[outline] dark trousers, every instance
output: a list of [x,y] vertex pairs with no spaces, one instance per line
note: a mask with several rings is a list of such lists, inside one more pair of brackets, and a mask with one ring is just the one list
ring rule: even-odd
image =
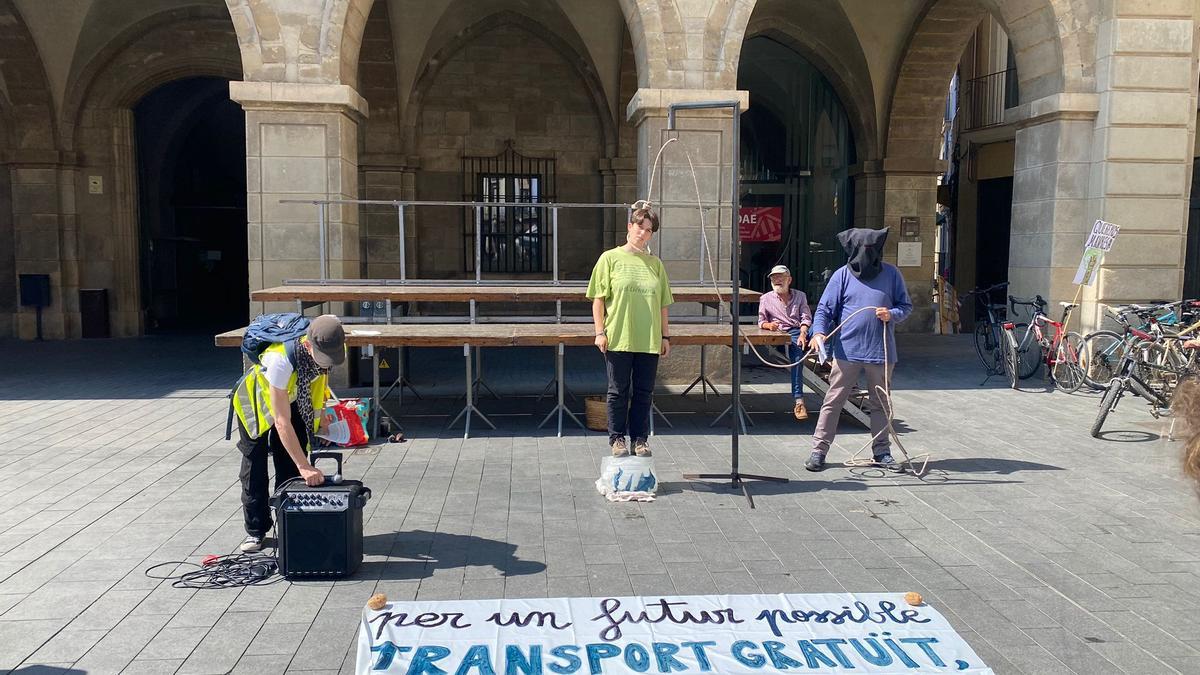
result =
[[[241,501],[243,506],[244,524],[247,534],[261,537],[271,530],[273,524],[269,501],[270,495],[267,461],[269,453],[273,458],[276,490],[284,482],[300,475],[297,467],[273,427],[256,439],[251,439],[239,421],[240,438],[238,448],[242,454],[240,473],[241,489]],[[308,446],[308,431],[297,406],[293,403],[291,407],[292,426],[303,448]]]
[[608,378],[607,407],[610,443],[627,435],[635,442],[648,439],[653,392],[659,355],[644,353],[607,351],[605,357]]

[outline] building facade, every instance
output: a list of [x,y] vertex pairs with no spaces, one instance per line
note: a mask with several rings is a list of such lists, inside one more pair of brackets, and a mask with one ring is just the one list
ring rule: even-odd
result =
[[[783,223],[779,240],[745,244],[742,282],[761,289],[764,269],[784,260],[809,294],[820,293],[827,270],[841,264],[832,237],[845,226],[891,227],[888,256],[903,266],[917,308],[906,330],[932,331],[934,274],[949,271],[958,288],[1003,275],[1017,295],[1041,294],[1054,301],[1081,297],[1083,325],[1096,326],[1107,303],[1178,297],[1184,292],[1197,108],[1197,0],[195,0],[0,0],[0,277],[0,336],[34,337],[37,311],[21,303],[21,275],[49,275],[51,299],[41,313],[41,329],[48,338],[79,338],[101,319],[117,337],[174,329],[228,329],[262,307],[247,307],[246,291],[319,274],[316,200],[497,200],[534,197],[545,201],[626,204],[648,195],[654,158],[667,137],[667,105],[681,101],[738,100],[745,110],[737,157],[728,111],[681,116],[679,142],[664,152],[651,199],[664,204],[659,251],[674,278],[696,278],[704,261],[690,158],[703,202],[726,201],[706,211],[705,225],[717,275],[729,275],[730,172],[736,163],[743,179],[742,205],[779,207]],[[489,216],[481,262],[486,277],[547,278],[550,246],[558,246],[565,278],[585,278],[597,253],[623,239],[624,212],[600,209],[563,212],[556,242],[544,215],[501,208]],[[393,207],[332,204],[325,211],[329,276],[336,278],[399,277],[401,247]],[[403,249],[410,278],[473,277],[474,225],[461,209],[446,207],[409,213]],[[1094,285],[1078,291],[1072,283],[1086,233],[1098,218],[1123,228]],[[964,122],[961,104],[946,112],[951,84],[977,101],[995,72],[1009,73],[989,104],[1000,118]],[[953,216],[953,238],[939,232],[939,200]],[[107,308],[96,309],[91,289],[107,293]]]

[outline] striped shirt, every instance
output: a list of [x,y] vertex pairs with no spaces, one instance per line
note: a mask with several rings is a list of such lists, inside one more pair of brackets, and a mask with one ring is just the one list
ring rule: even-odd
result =
[[764,293],[760,296],[759,317],[759,327],[768,322],[778,322],[782,331],[812,324],[812,316],[805,293],[796,289],[790,289],[787,303],[773,290]]

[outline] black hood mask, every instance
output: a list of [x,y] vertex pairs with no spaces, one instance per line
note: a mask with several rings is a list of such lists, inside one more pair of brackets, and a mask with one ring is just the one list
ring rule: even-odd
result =
[[870,280],[879,274],[882,269],[882,257],[883,249],[888,233],[888,229],[851,228],[838,233],[837,238],[848,257],[847,267],[855,277],[861,280]]

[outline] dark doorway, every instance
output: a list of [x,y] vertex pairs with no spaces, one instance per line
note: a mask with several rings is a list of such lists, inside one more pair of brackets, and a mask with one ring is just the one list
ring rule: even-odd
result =
[[1183,293],[1183,297],[1189,299],[1200,298],[1200,173],[1200,160],[1194,160],[1189,206],[1189,213],[1187,231],[1184,267],[1185,271]]
[[1009,256],[1013,182],[1013,177],[1005,177],[978,181],[977,229],[976,240],[976,287],[985,287],[1008,280]]
[[[836,242],[837,233],[853,225],[853,185],[849,173],[856,160],[854,141],[846,111],[832,86],[819,70],[789,47],[761,35],[744,41],[739,63],[738,88],[750,91],[751,107],[742,115],[740,159],[742,217],[765,212],[779,219],[780,229],[769,238],[752,236],[743,242],[740,275],[742,286],[761,291],[770,289],[767,274],[777,263],[789,266],[794,287],[805,292],[812,306],[817,303],[832,272],[845,263],[845,256]],[[743,311],[757,311],[754,306]]]
[[142,301],[147,332],[208,332],[228,329],[247,323],[248,305],[245,133],[244,111],[228,97],[228,80],[217,78],[190,78],[163,85],[142,99],[134,108],[139,178]]

